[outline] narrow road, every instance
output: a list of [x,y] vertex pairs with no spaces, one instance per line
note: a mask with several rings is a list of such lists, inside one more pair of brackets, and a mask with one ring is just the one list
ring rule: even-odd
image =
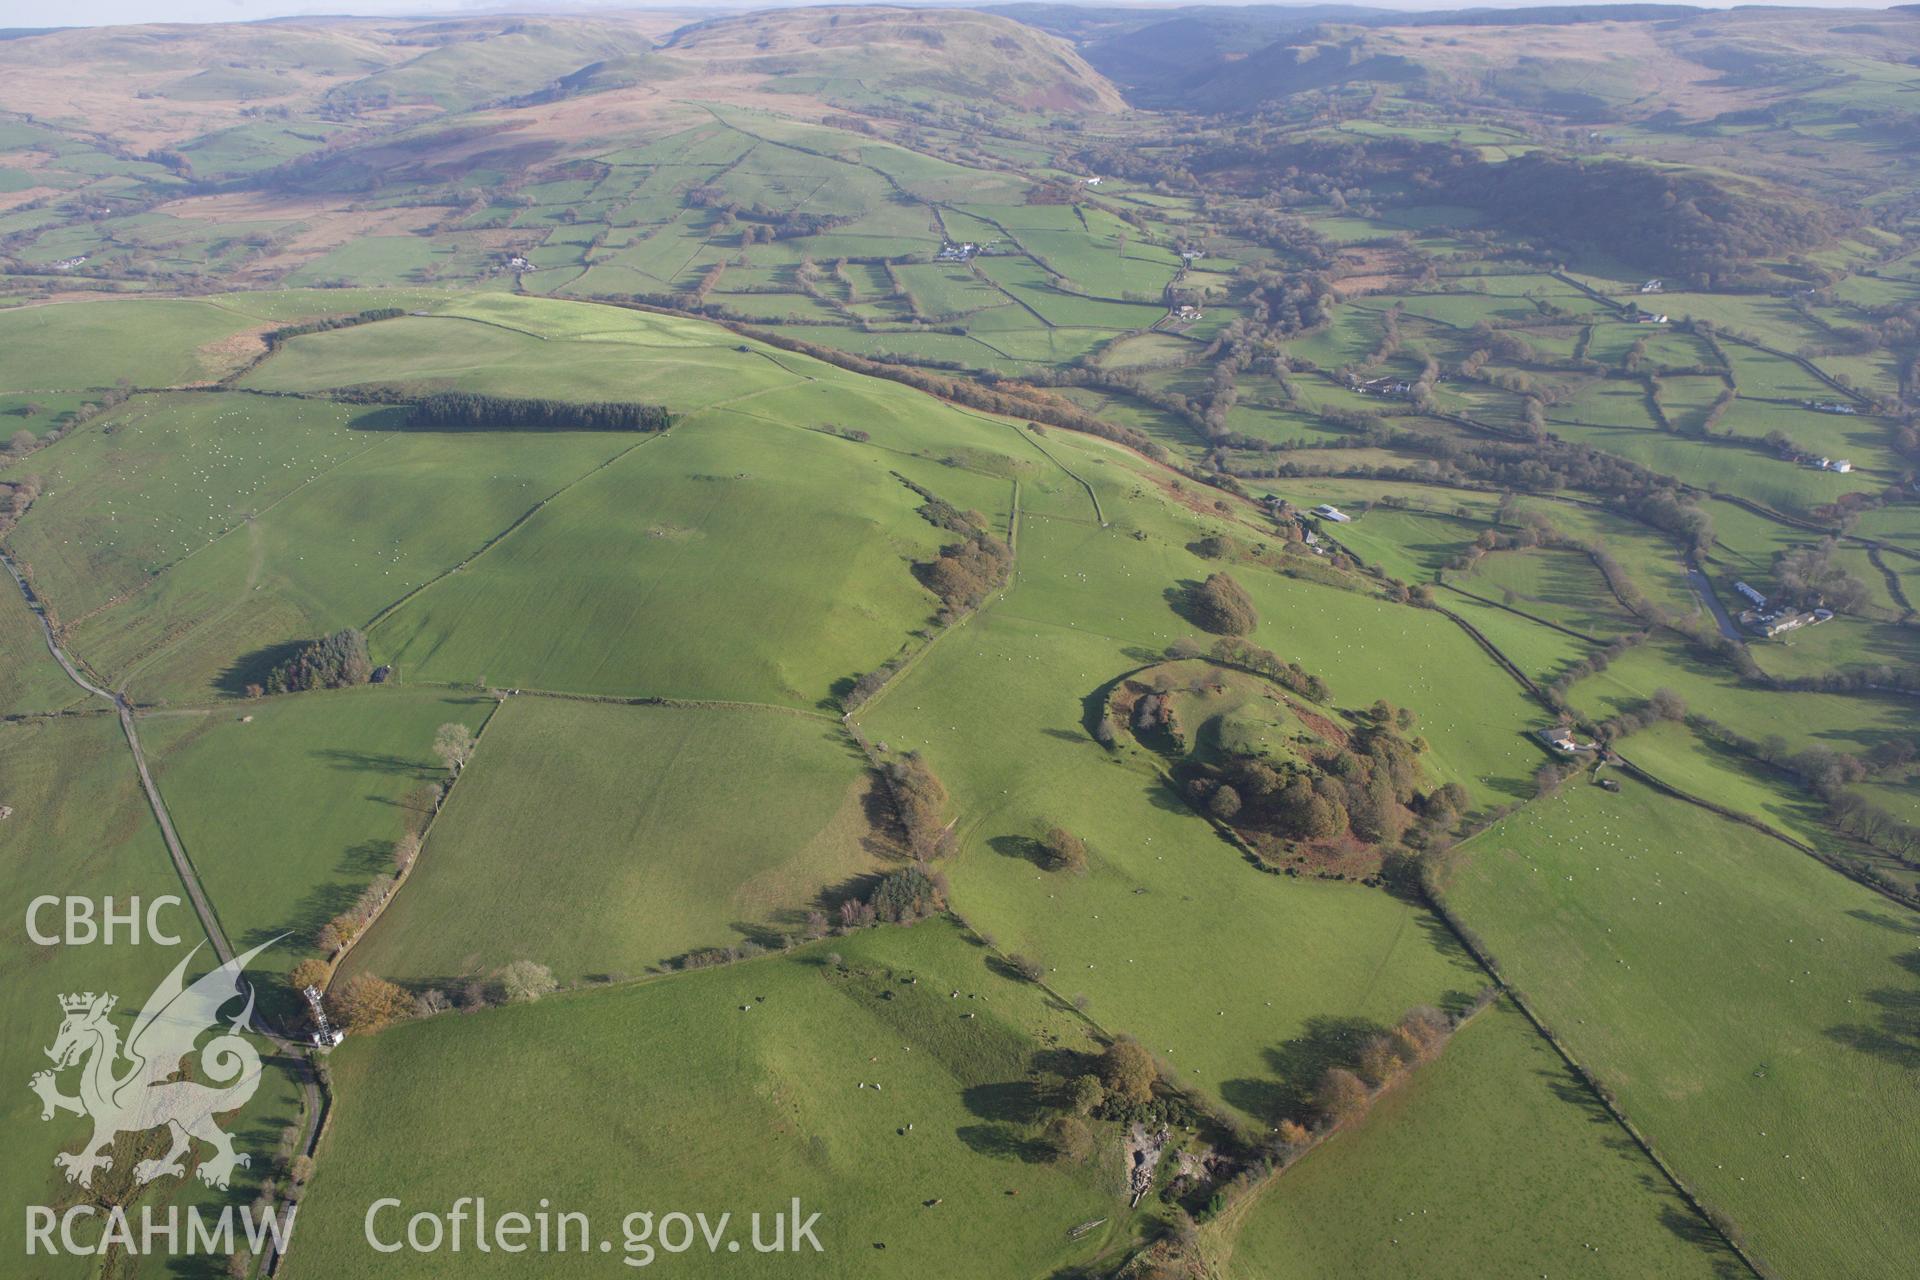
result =
[[[0,550],[0,558],[41,626],[47,649],[73,683],[90,694],[108,701],[114,705],[139,777],[173,863],[208,940],[222,963],[231,962],[236,955],[220,924],[170,819],[170,815],[152,775],[140,744],[132,706],[122,694],[99,687],[86,678],[59,645],[44,608],[10,556]],[[297,1047],[269,1027],[256,1009],[253,1030],[269,1040],[300,1083],[304,1100],[305,1128],[299,1150],[311,1157],[317,1143],[323,1100],[311,1065]],[[271,1274],[279,1260],[270,1248],[261,1262],[261,1274]],[[292,1201],[287,1201],[281,1212],[291,1209]]]
[[1743,642],[1743,637],[1718,597],[1709,578],[1691,559],[1683,559],[1681,563],[1690,584],[1696,595],[1712,614],[1723,637],[1736,643]]

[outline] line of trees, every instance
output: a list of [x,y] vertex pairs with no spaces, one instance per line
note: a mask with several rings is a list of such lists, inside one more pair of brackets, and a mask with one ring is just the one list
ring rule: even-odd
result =
[[447,391],[429,394],[413,402],[406,422],[409,427],[437,429],[451,428],[593,430],[650,432],[666,430],[672,418],[664,405],[629,402],[572,402],[550,399],[494,396],[468,392]]
[[270,350],[295,337],[398,318],[405,314],[401,308],[390,307],[364,310],[352,315],[332,317],[277,328],[262,334],[262,340]]
[[[1323,677],[1309,672],[1297,661],[1285,661],[1273,652],[1240,639],[1229,637],[1216,642],[1210,650],[1210,656],[1216,661],[1249,669],[1264,675],[1300,696],[1325,704],[1331,697],[1331,691]],[[1167,650],[1169,658],[1185,658],[1198,656],[1198,647],[1187,642],[1177,642]]]
[[913,855],[923,862],[947,852],[951,842],[951,832],[943,820],[949,793],[919,752],[908,752],[884,765],[883,775]]
[[[1827,820],[1842,831],[1912,867],[1920,868],[1920,828],[1849,789],[1855,784],[1873,780],[1904,778],[1920,755],[1920,738],[1888,738],[1864,754],[1850,754],[1819,745],[1796,752],[1785,738],[1777,735],[1755,742],[1703,715],[1687,716],[1687,724],[1701,734],[1786,771],[1825,805]],[[1882,878],[1874,867],[1860,867],[1861,872],[1878,881]]]

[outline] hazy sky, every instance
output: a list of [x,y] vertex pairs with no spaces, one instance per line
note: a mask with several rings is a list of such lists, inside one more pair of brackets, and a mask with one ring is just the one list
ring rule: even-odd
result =
[[[316,13],[368,15],[420,15],[462,12],[586,12],[594,9],[691,8],[747,10],[774,6],[783,0],[665,0],[652,4],[621,0],[574,0],[570,3],[508,2],[504,0],[0,0],[0,27],[68,26],[167,21],[242,21]],[[1356,0],[1372,7],[1399,9],[1442,9],[1476,7],[1514,7],[1542,0]],[[1896,0],[1795,0],[1799,7],[1884,8]],[[1733,0],[1689,0],[1710,7],[1729,7]]]

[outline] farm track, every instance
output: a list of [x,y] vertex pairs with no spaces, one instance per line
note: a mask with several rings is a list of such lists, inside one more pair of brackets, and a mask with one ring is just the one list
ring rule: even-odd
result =
[[1691,559],[1682,559],[1681,564],[1688,581],[1700,603],[1706,607],[1713,617],[1722,637],[1736,644],[1741,644],[1743,639],[1719,598],[1709,578]]
[[[133,706],[122,694],[99,687],[83,676],[58,642],[39,601],[9,555],[0,550],[0,557],[39,623],[49,652],[74,684],[95,697],[105,699],[114,705],[138,776],[172,862],[210,945],[222,963],[231,963],[236,955],[175,829],[163,797],[151,773],[139,739]],[[304,1131],[298,1150],[311,1158],[317,1146],[326,1100],[310,1063],[276,1028],[270,1027],[256,1009],[253,1029],[272,1043],[280,1059],[299,1082],[302,1094]],[[277,1268],[279,1255],[270,1246],[260,1265],[260,1274],[271,1275]]]

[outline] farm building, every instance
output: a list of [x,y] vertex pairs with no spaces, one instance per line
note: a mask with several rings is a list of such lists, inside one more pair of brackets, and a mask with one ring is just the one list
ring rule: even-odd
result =
[[1738,593],[1749,601],[1755,608],[1764,610],[1767,604],[1767,597],[1744,582],[1735,582],[1735,589]]
[[1824,609],[1809,611],[1783,609],[1770,612],[1747,610],[1740,615],[1740,622],[1751,630],[1768,639],[1811,625],[1815,625],[1830,620],[1834,615],[1832,611]]
[[1575,739],[1570,730],[1562,727],[1553,727],[1537,731],[1542,741],[1559,753],[1570,755],[1595,750],[1594,744],[1582,744]]
[[1336,507],[1330,504],[1321,504],[1313,509],[1312,515],[1337,523],[1350,523],[1351,517],[1341,511]]
[[1663,325],[1668,323],[1669,317],[1664,313],[1638,312],[1633,317],[1634,322],[1640,324],[1650,324]]
[[1663,280],[1659,278],[1654,278],[1646,281],[1640,288],[1639,292],[1643,294],[1659,293],[1663,291]]

